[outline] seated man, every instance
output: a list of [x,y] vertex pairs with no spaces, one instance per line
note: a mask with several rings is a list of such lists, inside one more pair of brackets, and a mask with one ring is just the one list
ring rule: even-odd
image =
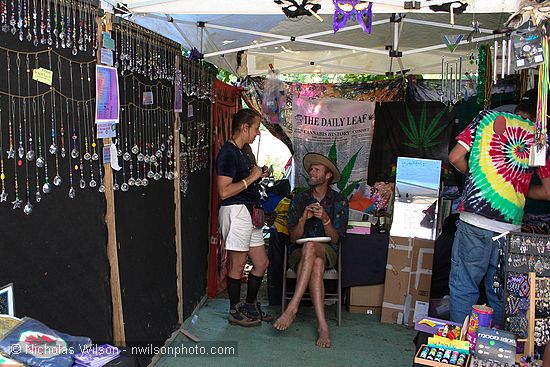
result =
[[305,171],[309,173],[309,190],[297,194],[291,203],[288,213],[288,226],[291,243],[296,243],[296,239],[323,236],[330,237],[330,243],[306,242],[303,246],[292,251],[289,258],[289,265],[294,268],[297,264],[297,278],[295,292],[285,311],[274,323],[274,327],[279,330],[286,330],[292,323],[297,313],[300,302],[308,286],[310,291],[317,319],[319,337],[316,343],[319,347],[327,348],[331,347],[328,325],[325,318],[324,307],[324,289],[323,276],[325,267],[331,268],[336,265],[338,244],[340,237],[344,235],[346,231],[348,218],[348,200],[336,191],[331,189],[329,185],[338,182],[341,177],[339,170],[329,158],[316,153],[309,153],[304,156],[303,163]]

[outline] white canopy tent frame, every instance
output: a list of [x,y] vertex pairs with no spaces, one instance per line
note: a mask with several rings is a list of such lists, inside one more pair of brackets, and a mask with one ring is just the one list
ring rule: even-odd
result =
[[[156,13],[160,12],[178,14],[227,14],[227,10],[219,1],[217,5],[212,2],[199,2],[192,0],[128,0],[128,9],[133,12],[144,13]],[[270,0],[255,1],[247,0],[232,0],[230,4],[231,10],[231,14],[281,14],[281,7]],[[470,3],[470,12],[492,12],[496,10],[500,12],[512,12],[515,10],[513,2],[501,0],[461,0]],[[374,11],[377,13],[394,13],[403,12],[404,0],[373,0],[372,2],[376,4]],[[440,5],[457,1],[458,0],[449,0],[433,1],[422,0],[418,1],[413,1],[420,4],[420,9],[407,9],[407,12],[424,13],[430,13],[431,11],[429,7],[433,5]],[[333,5],[332,0],[320,0],[321,8],[317,14],[333,14]]]
[[[273,20],[267,28],[262,29],[264,14],[273,19],[273,13],[281,16],[281,21],[285,20],[281,13],[281,8],[270,0],[251,2],[247,0],[233,0],[229,15],[226,8],[215,8],[213,4],[199,3],[186,0],[156,0],[136,1],[130,0],[128,7],[133,13],[131,19],[136,17],[171,23],[173,27],[190,48],[195,47],[203,53],[207,60],[236,73],[236,58],[233,54],[242,51],[248,51],[248,63],[250,75],[265,75],[268,63],[273,63],[278,70],[292,72],[302,68],[306,72],[324,72],[373,73],[377,74],[384,73],[390,59],[389,51],[386,46],[392,42],[383,39],[392,28],[380,30],[379,26],[391,22],[391,19],[378,19],[372,23],[379,31],[371,33],[377,37],[378,42],[374,44],[366,38],[365,48],[358,32],[344,39],[341,34],[348,31],[356,31],[362,27],[355,23],[339,30],[335,38],[338,42],[331,42],[330,36],[335,34],[331,24],[328,30],[322,25],[330,23],[296,22],[295,36],[289,31],[294,28],[294,23],[285,22],[285,27],[273,27]],[[437,65],[434,59],[441,57],[441,50],[447,47],[444,43],[429,45],[432,32],[425,29],[430,27],[448,29],[450,33],[474,31],[475,27],[466,25],[462,16],[462,25],[445,23],[448,15],[433,12],[426,7],[432,5],[450,3],[456,0],[421,2],[422,6],[420,10],[404,10],[403,0],[375,0],[374,13],[381,15],[388,5],[393,6],[401,18],[397,24],[393,22],[393,49],[397,49],[403,27],[408,24],[423,28],[424,37],[410,44],[411,37],[419,28],[405,34],[409,40],[399,51],[405,59],[395,58],[403,72],[403,62],[413,71],[419,73],[435,73],[437,69],[433,68],[427,71],[429,65]],[[509,17],[503,12],[514,11],[515,0],[497,0],[489,2],[482,0],[461,0],[470,3],[467,12],[476,10],[498,12],[500,19]],[[193,42],[189,37],[192,33],[189,26],[198,27],[198,22],[203,23],[201,33],[205,35],[205,47],[201,47],[199,40]],[[476,28],[487,36],[473,39],[472,42],[481,42],[502,37],[502,35],[492,35],[492,28]],[[232,23],[228,19],[234,19],[236,14],[242,14],[252,19],[250,14],[261,14],[257,20]],[[169,6],[170,10],[164,14],[148,13],[147,7],[163,4]],[[321,14],[331,14],[334,8],[331,0],[321,0],[322,8]],[[171,13],[190,14],[179,19]],[[427,53],[420,58],[413,59],[409,56],[423,53]],[[426,17],[426,13],[434,14],[435,22]],[[223,50],[224,45],[233,43],[238,42],[232,47]],[[487,24],[494,28],[496,17]],[[188,7],[183,12],[179,10],[183,3]],[[362,55],[372,55],[366,59],[361,58]],[[313,28],[317,32],[305,33]],[[469,43],[465,39],[460,45]],[[415,12],[423,15],[414,17]],[[275,65],[275,60],[280,61],[279,65]],[[254,9],[264,9],[255,13]],[[220,40],[233,40],[226,43]],[[255,24],[248,28],[246,24]],[[461,50],[463,57],[466,50]],[[288,47],[292,43],[296,47]],[[347,39],[352,40],[349,45]]]
[[[216,51],[204,55],[205,58],[221,55],[225,55],[241,51],[245,51],[267,46],[276,45],[292,42],[299,42],[345,49],[357,52],[372,53],[383,55],[387,55],[389,51],[329,42],[319,41],[311,38],[322,36],[333,33],[333,30],[312,33],[300,36],[291,37],[267,32],[260,32],[242,28],[230,27],[209,23],[205,23],[204,27],[207,34],[209,28],[213,29],[217,29],[239,33],[252,34],[264,37],[275,38],[276,40],[272,41],[257,43],[250,45],[225,50],[221,50],[210,41],[210,36],[207,40]],[[457,30],[470,31],[475,29],[472,27],[453,25],[444,23],[412,19],[403,18],[403,22]],[[299,64],[282,68],[278,71],[286,71],[295,68],[302,68],[311,65],[310,61],[306,61],[294,59],[273,54],[273,58]],[[445,48],[448,47],[443,43],[412,50],[402,51],[404,56],[427,51]],[[196,24],[192,22],[176,20],[168,15],[163,18],[169,20],[180,33],[187,42],[191,44],[191,42],[179,28],[178,23],[185,24]],[[324,66],[330,66],[325,62],[355,56],[352,52],[351,54],[328,58],[315,61],[315,65]],[[331,67],[354,73],[364,73],[362,69],[346,66],[340,66],[331,64]],[[471,42],[479,42],[501,37],[504,35],[490,35],[490,36],[475,38]],[[341,29],[339,32],[348,31],[360,28],[360,25],[353,25]],[[373,26],[390,23],[390,19],[385,19],[373,22]],[[483,28],[479,28],[480,33],[487,33],[491,34],[492,30]],[[162,17],[151,14],[145,14],[146,17],[161,19]],[[234,68],[226,61],[226,63],[230,70],[236,74]],[[469,41],[463,40],[459,44],[465,44]],[[265,73],[259,73],[255,75],[261,75]]]

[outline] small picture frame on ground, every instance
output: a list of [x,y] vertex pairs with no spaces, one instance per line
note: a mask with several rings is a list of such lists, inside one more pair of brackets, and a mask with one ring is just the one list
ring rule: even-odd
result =
[[14,297],[13,290],[13,284],[11,283],[4,286],[0,287],[0,314],[6,314],[14,317],[15,315]]

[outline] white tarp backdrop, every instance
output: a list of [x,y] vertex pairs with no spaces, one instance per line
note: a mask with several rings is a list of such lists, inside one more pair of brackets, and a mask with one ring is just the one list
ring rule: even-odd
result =
[[339,190],[349,196],[356,182],[362,182],[366,179],[368,170],[368,161],[372,142],[375,102],[358,101],[336,98],[322,98],[311,100],[304,98],[296,98],[293,102],[293,111],[292,115],[293,127],[292,137],[293,141],[295,166],[295,185],[301,187],[307,187],[307,174],[302,167],[302,159],[307,152],[316,152],[332,158],[336,157],[336,163],[342,174],[342,181],[337,185]]

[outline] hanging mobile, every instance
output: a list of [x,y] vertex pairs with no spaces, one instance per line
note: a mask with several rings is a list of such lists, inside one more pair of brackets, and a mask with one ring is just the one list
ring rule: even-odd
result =
[[[26,98],[23,98],[23,104],[24,124],[26,129],[28,126],[28,148],[25,156],[26,156],[27,161],[34,161],[35,157],[36,157],[36,153],[33,148],[32,124],[33,123],[29,121],[29,123],[27,126],[26,105]],[[27,53],[26,58],[27,85],[27,91],[30,95],[30,73],[29,56]],[[30,111],[31,106],[29,106],[29,119],[30,120],[37,115],[31,116]],[[33,100],[34,105],[32,110],[36,110],[36,104],[34,98]]]
[[[73,122],[73,130],[75,125],[78,123],[79,135],[80,136],[79,145],[82,146],[81,121],[80,106],[81,102],[77,100],[76,104],[77,116],[77,122]],[[86,182],[84,178],[84,172],[83,155],[80,155],[80,163],[78,169],[80,173],[79,187],[83,190],[86,186]]]
[[[33,97],[33,102],[32,106],[33,110],[33,115],[34,113],[36,123],[35,134],[38,143],[41,141],[40,124],[41,115],[36,113],[38,113],[37,106],[36,107],[37,102],[36,101],[38,97]],[[40,162],[37,157],[35,164],[36,167],[35,172],[36,183],[35,190],[35,200],[37,203],[41,202],[40,182],[39,167]],[[40,155],[40,143],[37,148]],[[44,161],[42,161],[41,163],[43,168]]]
[[[73,171],[72,160],[73,156],[72,152],[68,155],[69,159],[69,171],[70,187],[69,192],[68,194],[69,198],[74,199],[76,195],[76,190],[74,189],[73,182]],[[65,103],[66,107],[67,125],[68,130],[70,130],[70,118],[69,105],[69,101],[67,97],[65,97],[66,99]],[[78,170],[78,165],[75,165],[74,170]],[[76,154],[75,160],[78,156],[78,150],[77,152],[75,148]],[[76,123],[73,120],[73,124]],[[73,139],[73,141],[75,140],[77,139]],[[74,126],[73,129],[74,131]]]
[[[44,159],[45,177],[45,182],[42,186],[42,192],[46,194],[47,194],[51,192],[51,185],[49,181],[48,163],[47,158],[42,158]],[[42,99],[42,106],[43,120],[44,118],[43,125],[43,132],[45,138],[47,133],[46,126],[46,104],[45,97],[43,94]],[[54,180],[55,182],[55,177]]]
[[95,123],[92,120],[92,116],[94,116],[94,113],[92,99],[91,85],[90,68],[89,69],[90,64],[88,62],[87,67],[87,73],[88,89],[88,93],[90,100],[89,107],[90,105],[89,116],[88,114],[91,127],[91,136],[90,140],[92,141],[91,147],[92,145],[92,161],[97,161],[99,160],[99,156],[96,150],[97,146],[96,141],[95,127]]
[[[17,151],[19,159],[22,159],[25,155],[25,151],[23,145],[23,141],[22,122],[20,117],[21,115],[21,84],[20,63],[20,57],[18,52],[17,55],[16,62],[18,74],[18,94],[19,98],[18,102],[19,130],[19,146]],[[23,99],[24,108],[26,111],[26,101],[27,100]],[[24,117],[26,120],[26,112]],[[19,165],[20,166],[22,165],[22,161]]]
[[[77,122],[73,121],[72,136],[71,135],[72,145],[72,149],[70,153],[70,154],[73,159],[77,159],[78,158],[80,154],[77,148],[77,141],[78,137],[76,131],[76,123]],[[69,62],[70,66],[69,68],[70,72],[71,90],[71,104],[73,108],[73,111],[74,112],[74,87],[72,68],[72,62]],[[68,100],[68,98],[66,102],[67,104],[67,122],[69,130],[70,130],[69,125],[70,127],[69,117]],[[74,117],[74,113],[73,112],[73,118]]]
[[[137,155],[139,152],[138,141],[139,143],[138,134],[138,121],[137,117],[138,111],[140,111],[137,104],[134,104],[135,111],[134,112],[133,133],[133,138],[134,144],[131,149],[132,154]],[[136,91],[135,90],[135,85],[134,80],[135,82],[135,77],[132,76],[132,90]]]
[[[45,13],[44,4],[45,3],[41,2],[40,11],[40,36],[41,34],[40,44],[45,45],[47,42],[45,35],[46,26],[45,17]],[[49,5],[49,0],[48,3]]]
[[151,120],[150,118],[151,114],[151,110],[145,110],[146,116],[144,123],[143,130],[143,141],[145,154],[143,160],[143,173],[142,186],[147,186],[149,183],[148,177],[148,173],[145,172],[146,168],[146,167],[149,163],[150,162],[148,153],[149,149],[148,136],[148,127],[149,123]]
[[[129,186],[126,180],[126,171],[124,162],[123,160],[122,166],[122,170],[123,182],[121,186],[121,190],[124,192],[128,191],[129,187]],[[121,115],[121,123],[119,124],[120,136],[121,140],[122,140],[124,139],[125,133],[123,135],[124,129],[124,118],[126,114],[125,109],[126,108],[122,108]],[[123,145],[122,141],[121,142],[121,146]]]
[[[8,129],[9,137],[9,150],[5,152],[7,155],[7,159],[15,159],[15,150],[13,144],[13,131],[12,122],[15,120],[12,120],[12,112],[15,113],[11,107],[15,105],[15,101],[13,96],[11,96],[10,72],[11,71],[10,64],[10,58],[9,51],[7,51],[7,69],[8,75],[7,79],[8,93],[8,123],[9,131]],[[0,154],[4,154],[1,151]],[[11,103],[9,102],[11,98]]]
[[[84,111],[84,123],[85,127],[84,142],[85,148],[84,159],[88,161],[91,160],[91,154],[89,150],[88,132],[87,123],[87,108],[85,108]],[[82,99],[85,100],[84,93],[84,78],[82,70],[82,64],[80,64],[80,71],[81,87]],[[81,121],[79,116],[78,120]],[[80,128],[80,124],[79,124],[79,130]]]
[[[25,183],[26,191],[25,189],[26,197],[26,204],[23,211],[27,215],[32,214],[33,206],[30,202],[30,189],[29,170],[28,157],[27,159],[23,159],[18,162],[18,166],[24,164],[25,170]],[[23,98],[23,129],[21,133],[24,134],[24,129],[30,129],[30,127],[27,123],[27,118],[26,114],[27,110],[26,105],[26,97],[22,97],[20,93],[20,98]],[[28,148],[26,145],[27,142],[25,141],[25,149]],[[29,145],[31,141],[32,143],[32,138],[30,138]],[[29,89],[26,90],[29,91]]]
[[[5,179],[6,177],[4,171],[3,144],[2,146],[3,138],[2,133],[3,129],[2,118],[2,107],[1,109],[2,104],[1,97],[2,97],[0,94],[0,181],[1,185],[0,202],[6,202],[8,197],[8,195],[5,190]],[[9,102],[8,100],[8,104],[9,106]]]
[[[53,155],[57,155],[58,151],[58,147],[56,143],[56,137],[55,114],[55,93],[53,88],[50,88],[51,96],[52,96],[51,103],[52,103],[51,108],[52,108],[51,115],[51,143],[49,147],[49,153]],[[49,69],[52,70],[51,53],[51,49],[48,50],[49,65]]]
[[61,3],[61,0],[59,3],[59,16],[60,20],[59,22],[60,28],[58,33],[58,37],[60,41],[61,48],[65,48],[65,40],[66,36],[65,31],[65,20],[64,11],[66,11],[65,5]]
[[0,19],[1,17],[2,30],[3,32],[7,32],[9,31],[8,18],[7,4],[7,0],[3,0],[1,4],[1,14]]
[[[22,164],[22,163],[21,159],[18,160],[14,159],[14,179],[15,197],[16,195],[15,200],[11,202],[13,205],[13,210],[21,208],[22,202],[19,197],[18,182],[18,178],[17,167]],[[15,104],[15,97],[12,97],[12,105],[11,109],[12,113],[12,120],[15,121],[15,109],[16,111]]]
[[46,32],[48,35],[46,42],[50,47],[53,43],[52,33],[51,14],[51,1],[47,1],[47,11],[46,28]]
[[[64,158],[66,157],[65,138],[65,134],[63,114],[64,113],[60,113],[60,129],[61,151],[61,157]],[[58,68],[59,90],[60,92],[62,89],[62,77],[61,68],[62,70],[61,63],[61,58],[58,57],[58,62],[57,64]],[[69,123],[68,106],[68,100],[67,103],[67,123]],[[60,95],[60,104],[61,104],[60,108],[62,111],[63,105],[62,107],[61,93]],[[54,108],[55,106],[55,95],[51,94],[54,99]]]
[[77,47],[78,43],[77,38],[76,40],[77,34],[76,36],[77,31],[77,27],[76,10],[76,6],[73,2],[73,27],[72,32],[73,30],[72,36],[73,40],[72,41],[73,48],[72,49],[72,55],[75,56],[77,55],[78,51]]
[[[129,141],[130,132],[131,130],[135,131],[133,136],[134,140],[135,143],[135,134],[136,116],[137,114],[136,109],[137,111],[136,106],[132,106],[133,108],[133,115],[131,110],[129,110],[129,116],[133,116],[133,122],[131,121],[128,122],[128,135],[127,137]],[[130,178],[128,179],[128,183],[131,187],[135,184],[135,179],[133,176],[133,160],[130,155],[129,166],[130,174]],[[130,104],[127,105],[130,106]]]

